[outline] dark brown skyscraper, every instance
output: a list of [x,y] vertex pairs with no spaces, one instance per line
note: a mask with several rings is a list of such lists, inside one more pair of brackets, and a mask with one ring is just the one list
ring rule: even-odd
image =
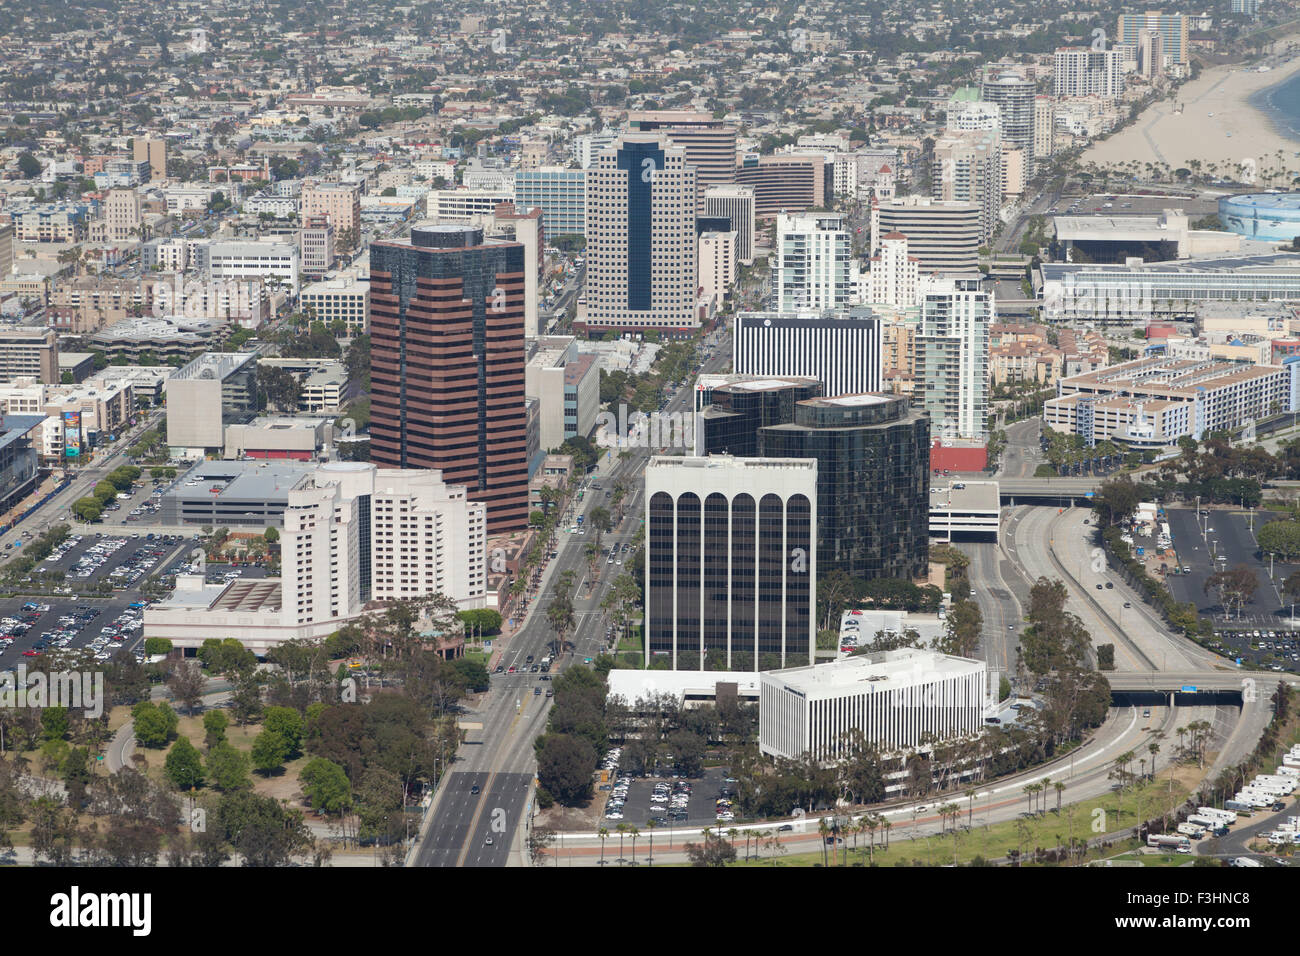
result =
[[525,255],[522,243],[484,240],[482,229],[456,225],[414,226],[410,240],[372,243],[371,248],[370,308],[372,388],[371,460],[388,467],[440,469],[446,482],[466,485],[471,499],[486,503],[489,533],[523,529],[528,520],[528,477],[526,447],[524,314],[525,308]]

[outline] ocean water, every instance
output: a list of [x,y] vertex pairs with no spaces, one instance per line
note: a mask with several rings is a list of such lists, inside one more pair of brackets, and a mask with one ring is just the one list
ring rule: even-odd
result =
[[1248,100],[1249,105],[1262,112],[1273,121],[1279,134],[1300,143],[1300,73],[1296,73],[1281,83],[1259,90],[1250,96]]

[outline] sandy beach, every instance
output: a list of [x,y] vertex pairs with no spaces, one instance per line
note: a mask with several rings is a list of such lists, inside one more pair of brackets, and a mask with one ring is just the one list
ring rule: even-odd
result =
[[[1253,92],[1279,84],[1300,70],[1300,55],[1285,62],[1274,62],[1273,68],[1261,74],[1256,67],[1219,67],[1209,70],[1194,81],[1183,86],[1174,98],[1163,100],[1144,111],[1135,124],[1089,148],[1082,156],[1083,163],[1116,164],[1135,159],[1138,163],[1163,162],[1175,168],[1186,166],[1189,160],[1198,159],[1203,163],[1224,162],[1241,163],[1246,157],[1255,158],[1262,168],[1277,163],[1276,151],[1281,150],[1287,167],[1300,169],[1300,141],[1281,136],[1267,115],[1251,107],[1247,101]],[[1181,113],[1175,113],[1176,104],[1182,107]]]

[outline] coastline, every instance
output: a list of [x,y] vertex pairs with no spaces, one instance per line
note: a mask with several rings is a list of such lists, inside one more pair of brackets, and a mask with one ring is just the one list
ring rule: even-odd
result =
[[[1251,158],[1263,168],[1277,164],[1279,151],[1285,167],[1300,169],[1300,133],[1280,122],[1274,110],[1262,101],[1269,91],[1300,75],[1300,54],[1263,73],[1257,67],[1223,66],[1212,69],[1182,87],[1174,97],[1150,105],[1131,126],[1087,148],[1081,162],[1118,165],[1133,161],[1144,163],[1167,163],[1172,169],[1187,166],[1188,162],[1239,164]],[[1182,105],[1181,113],[1175,113],[1175,103]]]
[[1257,91],[1247,98],[1247,107],[1257,110],[1269,123],[1276,135],[1300,143],[1300,113],[1289,122],[1282,119],[1283,113],[1273,102],[1274,97],[1278,95],[1282,86],[1287,85],[1293,95],[1300,96],[1300,88],[1294,75]]

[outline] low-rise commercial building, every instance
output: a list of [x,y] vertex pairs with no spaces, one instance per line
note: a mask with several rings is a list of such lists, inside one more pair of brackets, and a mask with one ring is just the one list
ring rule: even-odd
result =
[[167,424],[167,440],[175,455],[186,457],[201,457],[209,452],[218,453],[225,445],[225,428],[231,424],[247,421],[256,411],[257,388],[255,371],[256,353],[205,353],[175,372],[168,380],[165,387],[168,407]]
[[47,328],[11,327],[0,327],[0,383],[9,382],[19,378],[33,378],[43,383],[52,384],[60,382],[59,353],[56,331]]
[[867,743],[891,753],[919,746],[926,740],[949,740],[977,734],[982,730],[987,678],[985,663],[912,648],[854,656],[831,663],[761,674],[759,744],[762,753],[789,759],[810,758],[822,763],[849,756],[849,731],[861,731]]

